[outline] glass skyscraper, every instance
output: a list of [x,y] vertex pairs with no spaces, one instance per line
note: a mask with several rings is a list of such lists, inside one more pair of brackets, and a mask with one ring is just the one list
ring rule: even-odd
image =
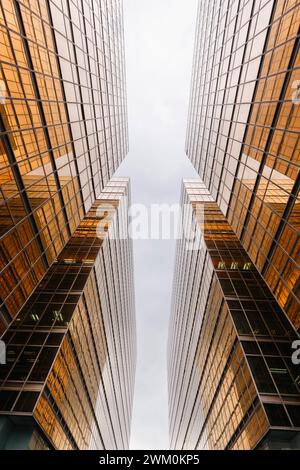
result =
[[299,235],[300,221],[300,201],[299,197],[300,179],[300,47],[300,6],[298,1],[252,0],[235,1],[231,0],[199,1],[194,64],[186,151],[192,163],[231,225],[252,260],[298,331],[300,327]]
[[186,147],[186,152],[200,177],[200,181],[187,181],[184,186],[182,203],[193,207],[195,229],[202,241],[202,246],[191,249],[184,240],[178,243],[174,283],[168,354],[170,413],[170,434],[172,449],[213,449],[300,448],[299,367],[292,362],[293,341],[299,339],[300,325],[299,255],[300,201],[299,197],[300,181],[300,6],[298,1],[254,0],[200,0],[199,4]]
[[185,210],[191,205],[193,214],[190,223],[194,230],[197,243],[193,244],[184,237],[178,242],[168,349],[170,424],[171,448],[176,449],[238,450],[300,448],[300,366],[293,365],[291,344],[299,338],[294,329],[207,189],[200,180],[186,180],[182,191],[182,205]]
[[128,151],[127,109],[124,52],[123,9],[122,0],[2,0],[0,5],[0,336],[7,347],[7,364],[0,367],[0,448],[59,449],[126,449],[129,445],[136,352],[132,246],[127,236],[128,216],[126,210],[130,197],[130,185],[127,179],[111,179]]
[[50,269],[3,338],[7,348],[7,364],[0,367],[0,448],[17,449],[57,449],[61,450],[86,449],[127,449],[129,445],[136,355],[135,308],[133,277],[132,242],[128,237],[128,204],[130,200],[130,188],[128,180],[113,178],[99,198],[94,204],[56,261]]
[[124,158],[128,150],[126,90],[124,64],[123,20],[122,1],[90,0],[3,0],[0,5],[0,163],[0,335],[16,316],[66,244]]

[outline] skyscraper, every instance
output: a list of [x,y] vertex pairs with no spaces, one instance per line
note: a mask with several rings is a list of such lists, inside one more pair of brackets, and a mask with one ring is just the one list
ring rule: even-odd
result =
[[298,123],[300,115],[299,85],[300,61],[299,41],[300,7],[298,2],[260,1],[199,1],[186,151],[202,182],[186,181],[182,201],[193,206],[195,224],[203,245],[195,250],[188,249],[183,240],[178,245],[170,328],[169,353],[170,429],[172,446],[176,448],[244,449],[265,448],[300,448],[299,369],[292,361],[292,341],[299,338],[300,317],[299,264],[299,167],[300,131]]
[[130,194],[129,180],[111,178],[128,152],[128,142],[122,0],[5,0],[0,3],[0,334],[6,348],[7,364],[0,366],[0,448],[59,449],[125,449],[129,445],[136,352],[132,246],[126,234],[128,219],[126,209]]
[[292,343],[298,336],[284,313],[204,184],[199,180],[185,180],[182,195],[182,207],[192,207],[193,217],[191,224],[195,232],[196,245],[190,244],[193,238],[179,240],[177,249],[168,350],[170,429],[171,447],[175,449],[188,449],[235,450],[300,448],[300,367],[292,363]]
[[127,206],[130,200],[130,189],[128,180],[114,178],[92,207],[66,246],[4,336],[4,340],[7,347],[7,365],[0,368],[0,448],[17,449],[57,449],[62,450],[81,449],[127,449],[129,445],[136,355],[135,308],[133,279],[132,242],[127,236],[128,222]]
[[300,6],[298,1],[254,0],[247,1],[217,0],[202,0],[199,5],[188,131],[186,149],[188,156],[237,235],[245,249],[297,330],[300,328],[299,234],[300,222],[300,201],[299,197],[300,179],[300,91]]
[[128,150],[126,92],[125,80],[122,2],[118,0],[66,0],[3,0],[0,7],[0,163],[0,336],[20,311],[43,277],[57,258],[125,156]]

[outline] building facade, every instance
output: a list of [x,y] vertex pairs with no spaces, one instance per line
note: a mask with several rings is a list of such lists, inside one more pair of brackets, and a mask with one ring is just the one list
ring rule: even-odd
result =
[[300,327],[299,234],[300,222],[300,201],[299,197],[300,179],[300,47],[300,6],[298,0],[201,0],[199,5],[186,152],[197,171],[231,225],[242,244],[281,306],[292,322],[297,331]]
[[190,245],[191,236],[178,241],[175,270],[168,349],[169,406],[171,449],[198,450],[300,449],[300,366],[292,362],[292,345],[299,337],[226,219],[204,184],[199,180],[185,180],[182,195],[182,207],[192,207],[193,218],[190,223],[198,241],[196,245]]
[[3,0],[0,4],[0,322],[1,354],[0,377],[0,448],[25,449],[125,449],[129,446],[136,353],[132,246],[127,235],[128,218],[127,205],[130,198],[130,185],[127,179],[113,179],[113,175],[128,152],[128,136],[122,0]]
[[123,16],[122,0],[2,0],[0,6],[0,243],[0,337],[17,316],[35,289],[53,264],[124,158],[128,150],[126,90],[124,60]]
[[136,338],[132,248],[132,242],[128,237],[128,204],[130,200],[130,188],[128,180],[113,178],[88,213],[66,246],[4,336],[7,352],[7,364],[0,367],[0,449],[56,449],[61,450],[114,449],[129,449],[129,444],[136,357]]

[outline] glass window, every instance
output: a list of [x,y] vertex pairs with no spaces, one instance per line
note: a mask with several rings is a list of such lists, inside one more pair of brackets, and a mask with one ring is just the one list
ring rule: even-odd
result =
[[280,393],[285,394],[297,394],[297,389],[291,376],[283,360],[280,358],[269,357],[271,358],[266,358],[270,371]]
[[260,342],[259,344],[262,351],[264,355],[268,355],[277,356],[279,355],[279,353],[277,349],[275,344],[270,342]]
[[18,392],[14,391],[0,391],[0,410],[3,411],[10,411],[18,395]]
[[31,381],[44,382],[52,366],[55,356],[57,352],[57,348],[44,347],[41,353],[36,361],[36,363],[31,374],[30,375],[29,380]]
[[225,296],[235,296],[235,291],[232,284],[230,280],[222,280],[224,279],[220,280],[221,286]]
[[262,393],[276,393],[276,389],[273,382],[265,363],[262,357],[256,356],[249,356],[247,358],[259,392]]
[[300,406],[294,406],[288,405],[287,408],[289,415],[295,427],[300,427]]
[[28,339],[30,335],[30,333],[28,332],[16,332],[14,336],[12,342],[11,340],[11,344],[22,345],[26,344]]
[[274,313],[270,311],[269,311],[264,312],[264,319],[269,328],[270,331],[273,336],[281,337],[285,337],[285,332],[281,324]]
[[246,317],[242,311],[232,311],[231,314],[236,328],[239,335],[251,335],[252,337],[252,332],[248,321]]
[[47,337],[47,333],[35,332],[37,333],[33,333],[29,341],[30,346],[31,345],[42,346],[44,343]]
[[269,336],[269,333],[267,328],[259,312],[252,311],[248,311],[247,313],[246,311],[246,315],[255,335],[258,336]]
[[39,392],[22,392],[14,408],[14,411],[23,412],[32,412],[39,396]]
[[281,405],[269,404],[265,404],[264,406],[271,426],[279,426],[281,427],[290,426],[290,422],[285,410],[283,406]]
[[244,350],[246,354],[259,354],[260,352],[257,343],[254,341],[243,341],[242,344]]
[[39,348],[31,347],[26,347],[16,362],[9,376],[9,380],[26,380],[28,374],[34,363],[39,351]]
[[46,344],[48,345],[55,346],[59,346],[61,343],[64,337],[64,334],[58,333],[51,333],[48,338]]

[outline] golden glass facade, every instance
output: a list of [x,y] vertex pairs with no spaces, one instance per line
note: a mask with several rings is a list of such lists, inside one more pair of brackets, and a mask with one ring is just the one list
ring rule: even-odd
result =
[[299,234],[300,208],[299,192],[300,184],[300,96],[299,92],[300,74],[300,6],[297,0],[213,0],[199,1],[195,54],[186,149],[187,154],[253,261],[296,329],[300,328]]
[[182,207],[193,206],[193,221],[200,242],[199,249],[191,249],[184,238],[178,242],[176,260],[169,336],[168,355],[170,436],[172,449],[241,450],[282,448],[300,448],[300,367],[292,363],[292,343],[298,336],[216,203],[200,180],[185,180],[182,196]]
[[127,179],[113,178],[87,215],[17,318],[3,337],[7,347],[7,365],[0,368],[0,448],[44,448],[64,450],[109,449],[129,449],[129,444],[136,356],[135,307],[133,277],[132,242],[128,237],[128,203],[130,199],[130,187]]
[[2,0],[0,4],[0,291],[0,335],[6,330],[65,246],[125,156],[128,150],[122,4],[120,0]]

